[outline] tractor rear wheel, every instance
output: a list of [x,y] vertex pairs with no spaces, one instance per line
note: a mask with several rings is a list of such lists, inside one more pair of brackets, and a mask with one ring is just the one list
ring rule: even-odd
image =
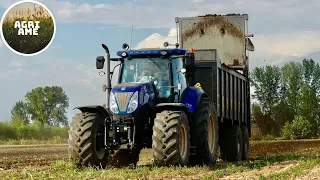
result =
[[71,160],[75,162],[78,167],[82,166],[86,166],[86,167],[90,166],[100,168],[105,168],[107,164],[108,160],[108,152],[104,146],[104,133],[105,135],[104,119],[102,115],[97,113],[82,112],[84,113],[79,113],[74,116],[71,125],[69,132],[68,130],[69,136],[68,142],[69,144],[69,153]]
[[233,125],[225,127],[225,131],[221,140],[221,143],[220,148],[223,159],[228,161],[231,162],[237,161],[241,161],[242,156],[243,144],[242,132],[240,126],[238,125]]
[[249,158],[249,137],[248,128],[246,126],[242,126],[241,128],[242,132],[243,144],[242,156],[242,160],[248,160]]
[[211,104],[209,98],[201,98],[200,104],[195,113],[192,120],[192,132],[191,136],[193,144],[196,146],[196,154],[191,156],[190,159],[192,165],[203,165],[214,164],[216,163],[219,143],[218,120],[216,110],[213,104]]
[[188,120],[186,113],[183,111],[173,111],[165,110],[160,113],[157,113],[156,117],[154,121],[152,141],[153,156],[155,165],[159,166],[163,166],[176,165],[185,166],[189,164],[190,146],[190,140]]

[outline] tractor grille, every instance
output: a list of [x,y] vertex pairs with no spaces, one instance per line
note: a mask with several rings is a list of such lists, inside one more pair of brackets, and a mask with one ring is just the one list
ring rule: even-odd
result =
[[116,98],[120,111],[126,111],[126,108],[128,104],[133,93],[134,92],[118,92],[120,93],[115,93]]

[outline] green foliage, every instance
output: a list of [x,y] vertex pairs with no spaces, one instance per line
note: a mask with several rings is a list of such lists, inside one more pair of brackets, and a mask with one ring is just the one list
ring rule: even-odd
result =
[[28,115],[26,107],[26,104],[22,101],[18,101],[14,106],[11,112],[12,116],[12,123],[15,124],[28,124],[29,122]]
[[[8,14],[8,15],[2,25],[4,38],[10,46],[17,51],[23,53],[29,54],[33,53],[38,52],[48,45],[52,38],[54,30],[54,23],[52,18],[46,10],[41,7],[37,8],[36,7],[32,13],[17,12],[12,14]],[[18,29],[15,29],[14,26],[15,21],[40,21],[38,32],[38,36],[18,36]]]
[[282,134],[284,138],[289,139],[307,139],[311,137],[312,133],[312,124],[306,119],[300,116],[294,119],[292,123],[286,122],[282,130]]
[[69,100],[67,96],[61,87],[55,86],[50,87],[46,86],[47,87],[38,87],[25,94],[26,102],[18,101],[13,108],[12,113],[12,122],[15,124],[21,124],[21,121],[25,123],[22,124],[27,124],[31,120],[36,123],[40,123],[42,125],[46,124],[53,126],[64,125],[68,125],[66,114],[66,109],[69,105],[68,99]]
[[318,63],[311,59],[305,59],[300,63],[289,62],[281,67],[275,66],[258,67],[253,70],[252,75],[252,85],[255,89],[255,93],[253,97],[259,102],[254,105],[252,110],[254,119],[260,128],[264,136],[268,134],[275,136],[281,136],[283,127],[286,126],[286,130],[289,130],[288,124],[292,123],[295,117],[298,116],[308,121],[311,126],[310,128],[312,136],[314,136],[319,133],[320,111],[320,67]]
[[47,140],[52,139],[57,142],[61,140],[62,139],[67,139],[68,137],[68,131],[69,127],[67,126],[63,127],[46,125],[43,127],[37,124],[33,124],[23,125],[7,123],[0,123],[0,140],[2,141],[15,140],[22,140],[20,139],[29,140]]

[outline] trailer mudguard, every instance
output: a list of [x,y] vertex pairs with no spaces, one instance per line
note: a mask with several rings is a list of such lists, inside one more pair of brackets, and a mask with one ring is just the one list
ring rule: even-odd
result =
[[200,88],[192,87],[187,87],[183,92],[181,96],[181,102],[188,108],[188,112],[190,113],[194,113],[195,112],[198,105],[200,101],[202,96],[207,96],[205,92]]
[[75,109],[73,110],[78,109],[82,112],[89,112],[94,113],[98,112],[104,116],[105,118],[110,117],[108,112],[103,106],[97,105],[94,105],[90,106],[78,106],[74,108]]

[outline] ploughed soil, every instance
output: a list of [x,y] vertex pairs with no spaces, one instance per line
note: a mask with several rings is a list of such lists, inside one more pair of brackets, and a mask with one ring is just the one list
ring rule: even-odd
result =
[[[54,161],[61,160],[69,161],[68,148],[68,144],[56,144],[54,145],[0,145],[0,175],[9,172],[25,171],[29,169],[40,170],[38,171],[49,169]],[[311,153],[314,151],[320,152],[320,140],[298,140],[294,141],[250,141],[250,161],[254,161],[258,158],[265,156],[275,156],[290,152],[306,152]],[[241,179],[251,177],[259,177],[259,175],[267,175],[270,173],[279,172],[295,166],[299,163],[295,160],[291,161],[278,162],[264,167],[247,172],[234,174],[223,177],[222,179]],[[152,164],[152,152],[150,149],[142,150],[138,166],[144,166]],[[315,177],[320,177],[320,166],[316,166],[307,173],[303,174],[302,179],[308,179],[308,175],[311,175]]]

